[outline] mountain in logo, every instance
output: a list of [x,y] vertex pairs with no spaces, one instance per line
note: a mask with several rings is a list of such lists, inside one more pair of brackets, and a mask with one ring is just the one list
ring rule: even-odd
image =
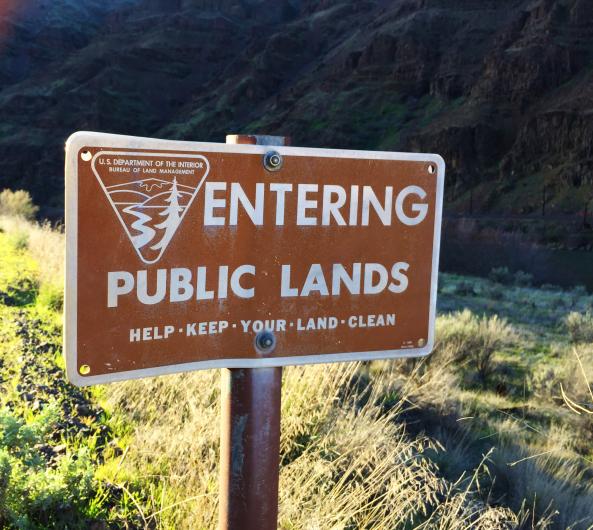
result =
[[[172,174],[170,179],[151,177],[121,183],[122,177],[108,173],[101,176],[94,165],[95,173],[138,255],[145,264],[152,264],[159,260],[174,236],[191,204],[196,196],[208,172],[208,164],[205,158],[199,157],[205,161],[205,167],[198,178]],[[119,183],[111,183],[118,179]]]

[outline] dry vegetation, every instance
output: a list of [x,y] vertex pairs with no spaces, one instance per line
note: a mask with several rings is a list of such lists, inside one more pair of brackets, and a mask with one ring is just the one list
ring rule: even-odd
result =
[[[480,474],[486,471],[482,465],[473,477],[461,477],[455,484],[443,478],[431,456],[443,450],[434,441],[424,436],[410,437],[401,416],[406,403],[405,395],[387,365],[369,377],[367,367],[355,364],[338,364],[327,366],[296,367],[285,370],[283,391],[282,458],[280,493],[280,529],[433,528],[515,528],[520,517],[507,508],[487,506],[478,495]],[[100,470],[106,480],[132,482],[148,475],[155,488],[147,498],[137,500],[143,507],[143,519],[162,528],[215,528],[217,515],[218,373],[208,372],[111,385],[106,399],[109,407],[135,423],[125,457]],[[386,403],[386,396],[391,396],[393,403]]]
[[[57,310],[61,310],[63,303],[63,286],[65,255],[64,237],[61,227],[53,227],[47,222],[41,224],[29,221],[25,216],[0,215],[0,230],[8,234],[15,239],[16,247],[22,249],[26,249],[29,255],[36,264],[37,272],[36,276],[40,297]],[[6,208],[2,208],[2,201],[0,196],[0,212],[6,211]]]
[[28,192],[23,190],[12,191],[7,189],[0,192],[0,217],[16,218],[20,218],[26,221],[33,221],[40,208],[34,205]]
[[[544,290],[486,280],[444,276],[441,285],[437,350],[427,361],[399,361],[286,368],[284,372],[281,455],[280,526],[283,530],[426,529],[593,529],[593,420],[590,413],[593,401],[587,379],[593,377],[593,347],[590,343],[592,298],[581,291]],[[86,397],[97,409],[92,426],[105,437],[68,438],[65,443],[68,456],[86,450],[84,477],[92,476],[92,494],[76,509],[80,515],[68,528],[87,528],[90,521],[102,521],[102,528],[215,529],[218,493],[219,375],[215,370],[108,385],[93,389]],[[46,333],[42,342],[24,341],[14,320],[43,330],[60,315],[64,235],[58,230],[13,215],[0,217],[0,293],[7,293],[1,313],[0,340],[6,367],[19,361],[18,348],[52,344],[59,350],[59,332]],[[8,512],[0,495],[0,524],[10,528],[65,528],[57,524],[37,524],[31,503],[20,505],[13,495]],[[36,426],[44,405],[36,412],[18,389],[16,381],[0,405],[10,417]],[[0,432],[0,477],[5,491],[17,491],[13,476],[20,457]],[[71,472],[57,476],[70,496],[75,491]],[[40,361],[62,364],[58,357],[46,356],[46,346],[36,352]],[[39,429],[37,445],[53,447],[64,440],[47,440]],[[30,523],[15,523],[14,512],[21,509]],[[561,389],[580,409],[564,405]],[[12,471],[3,475],[2,450]],[[76,409],[84,425],[90,422]]]

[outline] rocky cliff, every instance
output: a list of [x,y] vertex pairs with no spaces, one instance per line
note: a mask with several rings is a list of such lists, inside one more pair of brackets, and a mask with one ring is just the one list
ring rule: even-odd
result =
[[593,198],[593,0],[220,0],[21,0],[0,8],[0,187],[28,188],[38,202],[60,208],[63,199],[63,142],[71,132],[82,129],[168,138],[221,141],[228,132],[260,132],[292,135],[294,145],[440,152],[448,163],[447,205],[450,213],[534,215],[543,212],[550,216],[581,213]]

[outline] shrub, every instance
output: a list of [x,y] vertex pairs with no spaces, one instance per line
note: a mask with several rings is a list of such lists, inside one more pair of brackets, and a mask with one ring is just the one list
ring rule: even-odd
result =
[[499,349],[511,343],[515,338],[514,328],[504,319],[500,319],[497,315],[489,317],[485,316],[479,317],[466,308],[465,310],[441,317],[437,320],[437,327],[438,351],[458,363],[468,363],[476,372],[483,385],[493,368],[492,355]]
[[43,305],[54,311],[62,311],[64,299],[63,292],[61,288],[51,284],[42,284],[39,290],[39,293],[36,299]]
[[40,413],[26,421],[13,415],[8,409],[0,410],[0,526],[22,528],[72,528],[79,512],[92,493],[93,470],[87,449],[80,449],[76,453],[58,456],[52,463],[48,462],[48,456],[51,452],[50,446],[46,445],[59,415],[56,406],[49,406]]
[[507,267],[499,267],[491,269],[491,270],[488,276],[490,280],[495,282],[504,284],[508,284],[512,283],[513,278],[512,274]]
[[36,297],[38,288],[37,267],[35,262],[24,252],[18,247],[18,241],[14,239],[13,234],[0,234],[0,303],[10,306],[22,306],[30,304],[34,302]]
[[39,274],[39,278],[42,284],[49,284],[54,290],[58,289],[62,291],[63,287],[65,252],[65,246],[64,235],[61,229],[52,227],[48,222],[42,224],[32,223],[28,232],[28,248],[31,255],[34,260],[43,265],[40,269]]
[[572,304],[571,300],[566,299],[563,293],[559,293],[559,294],[550,300],[549,304],[551,309],[558,310],[563,309]]
[[579,297],[585,297],[588,295],[587,288],[583,285],[577,285],[572,288],[571,292],[574,296]]
[[454,290],[454,294],[461,296],[474,296],[476,293],[473,284],[469,281],[464,280],[456,284]]
[[570,336],[570,340],[574,343],[593,343],[593,313],[589,311],[584,313],[574,312],[569,313],[564,319],[564,325]]
[[[65,249],[63,232],[58,228],[53,228],[48,222],[41,224],[32,222],[16,217],[0,217],[0,260],[4,266],[0,269],[0,300],[7,304],[14,305],[22,305],[33,302],[38,290],[44,305],[59,311],[63,304],[63,291],[64,259]],[[24,276],[30,278],[33,283],[29,285],[25,284],[19,287],[19,283],[15,280]],[[15,296],[14,289],[20,296]],[[9,288],[5,287],[8,283]]]
[[532,285],[533,279],[533,275],[530,274],[523,271],[517,271],[513,273],[506,267],[492,268],[488,276],[491,281],[508,285],[513,285],[521,287],[528,287]]
[[540,290],[553,292],[560,291],[563,289],[558,285],[553,284],[549,283],[545,283],[540,286]]
[[573,349],[573,355],[566,355],[562,361],[560,368],[560,379],[559,386],[556,380],[556,391],[560,385],[561,395],[566,405],[575,413],[582,416],[584,421],[588,420],[593,427],[593,390],[591,383],[593,380],[593,347],[581,347]]
[[523,271],[517,271],[513,276],[513,281],[514,285],[521,287],[528,287],[532,285],[533,281],[533,275],[530,274]]
[[34,219],[39,209],[38,207],[33,204],[31,196],[27,191],[21,190],[13,191],[5,188],[0,194],[0,215],[9,216],[21,217],[28,220]]
[[483,291],[483,295],[493,300],[499,301],[504,300],[505,296],[505,288],[498,284],[492,284],[485,287]]

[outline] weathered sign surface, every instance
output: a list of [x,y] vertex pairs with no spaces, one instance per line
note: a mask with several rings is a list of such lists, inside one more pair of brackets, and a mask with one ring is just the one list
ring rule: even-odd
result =
[[[81,385],[213,367],[251,367],[418,356],[430,353],[433,344],[444,171],[444,161],[437,155],[167,141],[80,131],[69,138],[66,148],[66,215],[67,251],[65,349],[69,379]],[[274,150],[279,156],[268,160],[264,168],[264,156]],[[261,343],[262,330],[271,330]]]

